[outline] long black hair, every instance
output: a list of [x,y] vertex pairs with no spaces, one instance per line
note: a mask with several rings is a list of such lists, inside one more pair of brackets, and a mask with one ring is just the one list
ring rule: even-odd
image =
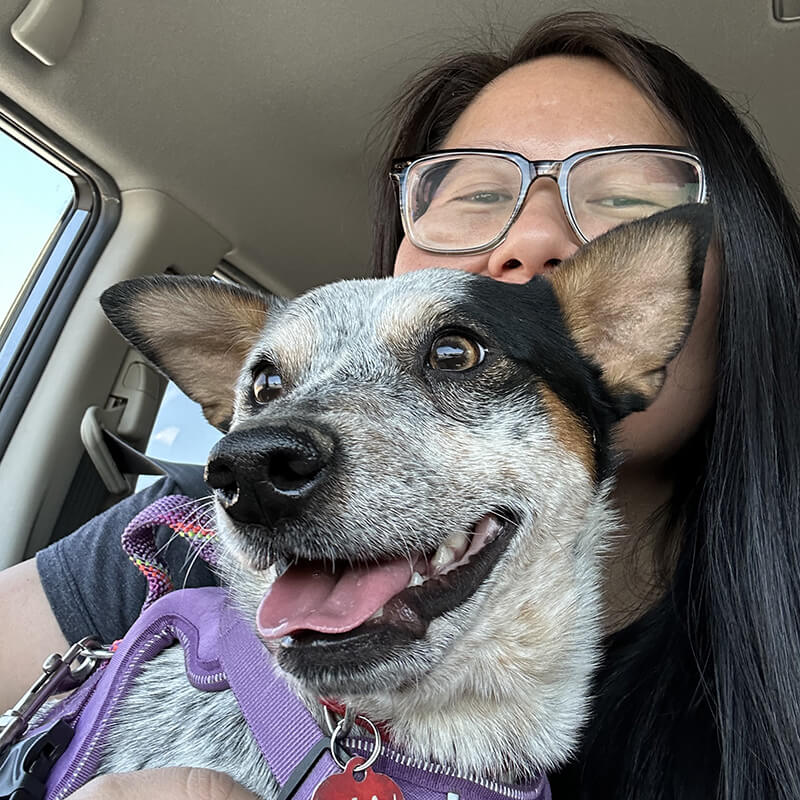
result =
[[716,220],[716,241],[721,263],[717,396],[707,420],[671,464],[676,481],[667,511],[680,532],[680,550],[667,594],[636,623],[609,638],[606,665],[597,680],[593,715],[577,760],[553,779],[554,797],[676,799],[800,798],[800,370],[800,223],[781,183],[750,131],[722,95],[672,51],[629,31],[618,19],[590,11],[550,16],[533,27],[507,52],[471,52],[443,59],[408,84],[385,118],[386,153],[376,181],[373,255],[376,275],[390,275],[402,233],[394,190],[386,177],[391,159],[436,149],[460,114],[483,87],[508,68],[546,54],[596,56],[614,65],[681,129],[706,168]]

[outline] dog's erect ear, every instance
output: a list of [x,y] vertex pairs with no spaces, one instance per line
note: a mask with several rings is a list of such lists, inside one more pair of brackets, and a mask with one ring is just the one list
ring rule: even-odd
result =
[[551,274],[551,280],[572,337],[584,355],[601,368],[605,385],[617,401],[621,415],[645,408],[655,397],[663,383],[665,366],[680,348],[691,326],[698,303],[704,263],[713,225],[713,216],[708,206],[697,204],[683,206],[614,229],[586,245]]
[[101,297],[101,304],[106,315],[128,341],[148,358],[189,396],[202,406],[205,416],[216,427],[226,431],[232,417],[235,385],[247,355],[256,342],[266,323],[269,310],[283,300],[207,278],[188,276],[155,276],[134,279],[117,284],[106,290]]

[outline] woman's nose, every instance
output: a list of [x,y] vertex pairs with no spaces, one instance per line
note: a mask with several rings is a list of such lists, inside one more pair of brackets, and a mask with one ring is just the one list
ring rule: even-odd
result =
[[487,274],[495,279],[511,282],[523,283],[535,276],[555,267],[577,250],[580,243],[565,214],[557,185],[551,179],[540,179],[531,186],[519,215],[510,228],[503,242],[488,254]]

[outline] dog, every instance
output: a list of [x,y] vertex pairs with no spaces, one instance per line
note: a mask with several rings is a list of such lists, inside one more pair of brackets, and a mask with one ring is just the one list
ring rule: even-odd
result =
[[[321,722],[320,698],[331,698],[384,726],[396,748],[458,772],[513,783],[561,765],[573,753],[585,720],[602,637],[601,566],[604,549],[619,523],[610,499],[616,460],[612,436],[619,420],[651,404],[694,319],[712,224],[707,206],[684,206],[615,229],[586,245],[553,270],[518,286],[451,269],[426,269],[395,278],[337,282],[288,301],[204,278],[163,276],[135,279],[108,289],[100,301],[108,317],[127,339],[202,406],[209,421],[227,433],[212,450],[206,467],[230,597],[252,622],[292,688]],[[183,765],[220,769],[261,797],[273,798],[276,788],[230,692],[200,693],[187,683],[177,645],[156,658],[138,679],[121,713],[100,772]]]

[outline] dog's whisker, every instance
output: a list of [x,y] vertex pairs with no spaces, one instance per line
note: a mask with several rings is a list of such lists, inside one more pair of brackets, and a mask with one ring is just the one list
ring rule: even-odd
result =
[[189,576],[193,567],[196,564],[197,560],[201,558],[201,549],[203,548],[199,548],[194,551],[193,555],[189,561],[188,566],[185,563],[184,578],[182,588],[186,588],[188,584]]
[[205,538],[202,542],[198,543],[194,542],[187,554],[183,562],[182,567],[187,573],[198,557],[206,561],[203,550],[213,545],[216,538],[216,534]]
[[501,512],[495,511],[493,515],[503,522],[509,523],[513,524],[515,520],[511,517],[507,516]]
[[154,555],[159,556],[163,555],[168,550],[169,546],[175,539],[180,537],[180,534],[177,532],[173,532],[162,545],[155,550]]
[[[203,551],[207,549],[214,549],[218,535],[215,530],[208,535],[199,540],[192,540],[192,544],[194,551],[190,564],[186,569],[186,577],[198,558],[206,560]],[[186,566],[186,560],[183,565]]]
[[214,501],[213,497],[204,497],[195,499],[187,498],[186,501],[175,506],[175,510],[181,510],[195,508],[212,508]]
[[187,524],[191,527],[199,527],[208,530],[213,530],[214,524],[213,518],[211,518],[204,512],[199,513],[193,512],[187,519]]

